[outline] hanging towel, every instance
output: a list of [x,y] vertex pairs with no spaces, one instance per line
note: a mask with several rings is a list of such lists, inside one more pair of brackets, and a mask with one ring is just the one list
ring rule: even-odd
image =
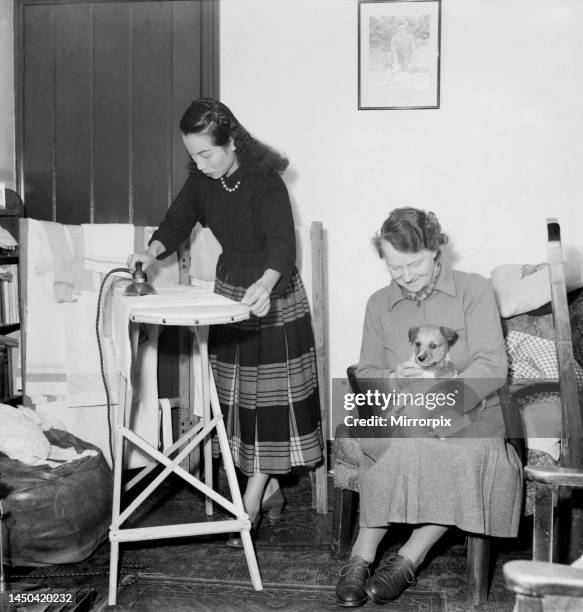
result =
[[85,268],[90,271],[105,273],[116,267],[127,267],[128,256],[134,251],[134,226],[129,224],[82,224],[85,244]]
[[54,272],[54,280],[53,289],[54,297],[57,302],[70,302],[74,301],[74,265],[73,254],[69,242],[65,228],[62,224],[50,222],[44,222],[44,225],[51,254],[50,260],[52,264],[51,268]]
[[[66,332],[65,351],[66,392],[69,406],[103,405],[107,402],[101,373],[100,357],[96,333],[96,320],[98,295],[97,291],[85,292],[80,293],[76,302],[71,304],[64,304]],[[116,402],[118,397],[118,377],[110,338],[101,337],[101,342],[103,366],[108,384],[111,401]]]
[[134,247],[133,251],[137,253],[145,251],[147,247],[145,239],[145,235],[146,229],[144,226],[135,226],[134,235]]
[[27,396],[41,395],[63,396],[67,393],[65,364],[66,360],[66,338],[65,317],[63,305],[55,301],[53,292],[54,270],[48,269],[47,262],[51,259],[50,250],[46,229],[47,222],[30,219],[25,219],[28,229],[28,243],[26,257],[26,284],[27,306],[25,310],[27,332],[25,337],[26,363],[25,379]]
[[95,291],[93,274],[85,269],[84,263],[85,255],[84,233],[80,225],[66,225],[65,228],[71,240],[73,253],[73,271],[74,293],[78,295],[82,291]]
[[[128,254],[134,251],[134,244],[130,240],[134,235],[133,227],[108,226],[85,227],[69,226],[67,230],[75,254],[81,252],[84,240],[89,234],[94,246],[89,258],[83,258],[97,271],[85,272],[82,289],[74,302],[56,302],[53,298],[54,269],[46,229],[46,222],[26,218],[28,229],[27,254],[27,290],[28,294],[25,377],[27,397],[37,410],[41,405],[46,412],[59,414],[77,437],[90,441],[99,440],[103,452],[108,455],[108,424],[105,392],[102,380],[95,328],[99,287],[103,273],[114,267],[125,267]],[[158,429],[157,385],[157,335],[153,335],[148,342],[141,346],[136,364],[137,378],[133,416],[137,434],[157,447]],[[115,411],[119,393],[119,374],[113,354],[112,337],[101,336],[105,368],[112,406]],[[144,464],[144,458],[132,451],[129,455],[131,468]],[[129,275],[112,277],[112,283],[123,285],[129,283]],[[114,244],[120,237],[127,243],[122,249]],[[177,264],[175,259],[173,273],[177,278]],[[117,260],[112,261],[111,252],[116,253]],[[145,242],[146,234],[145,230],[140,239]],[[109,293],[106,287],[103,298]]]

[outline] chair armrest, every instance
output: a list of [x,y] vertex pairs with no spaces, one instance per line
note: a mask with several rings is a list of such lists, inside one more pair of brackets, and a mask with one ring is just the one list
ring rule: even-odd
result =
[[572,468],[565,468],[557,466],[547,465],[549,466],[526,466],[524,469],[524,475],[526,479],[539,483],[545,484],[578,488],[583,487],[583,471]]
[[516,593],[533,596],[542,596],[549,595],[583,597],[583,568],[573,567],[565,565],[544,562],[524,561],[511,561],[504,564],[503,571],[506,587]]
[[356,375],[357,364],[353,364],[347,368],[347,376],[350,387],[353,393],[359,393],[360,391]]
[[558,381],[553,381],[547,380],[545,381],[536,381],[525,384],[513,384],[509,385],[510,393],[513,400],[517,401],[529,396],[541,393],[547,393],[551,392],[560,393],[560,387]]

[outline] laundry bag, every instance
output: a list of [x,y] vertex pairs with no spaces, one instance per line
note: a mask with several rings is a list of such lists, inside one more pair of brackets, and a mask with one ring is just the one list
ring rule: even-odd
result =
[[56,429],[49,429],[45,433],[51,444],[64,448],[73,447],[79,453],[87,449],[97,451],[96,455],[86,456],[52,468],[47,465],[27,465],[0,453],[0,493],[4,514],[2,529],[5,562],[13,566],[38,566],[79,562],[88,557],[107,536],[111,517],[112,497],[112,473],[99,449],[67,432]]

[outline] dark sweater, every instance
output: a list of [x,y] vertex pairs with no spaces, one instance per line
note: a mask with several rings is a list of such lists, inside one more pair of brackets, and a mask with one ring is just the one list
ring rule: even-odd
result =
[[279,175],[273,174],[257,176],[246,174],[241,168],[224,180],[231,188],[241,179],[240,187],[232,192],[226,191],[219,181],[195,173],[188,178],[151,240],[159,240],[166,248],[163,258],[174,252],[188,236],[197,222],[211,229],[223,249],[224,258],[228,261],[238,258],[242,260],[252,259],[258,262],[257,279],[268,268],[278,271],[283,276],[274,288],[281,292],[287,287],[295,264],[295,229],[289,196],[285,184]]

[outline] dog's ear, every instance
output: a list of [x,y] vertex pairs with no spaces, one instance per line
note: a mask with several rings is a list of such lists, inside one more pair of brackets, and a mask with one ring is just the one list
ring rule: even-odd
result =
[[445,339],[450,347],[455,344],[459,337],[457,333],[453,330],[447,327],[443,326],[439,328],[442,335]]
[[410,343],[412,343],[417,336],[420,328],[417,326],[418,327],[413,327],[409,328],[408,333],[408,338]]

